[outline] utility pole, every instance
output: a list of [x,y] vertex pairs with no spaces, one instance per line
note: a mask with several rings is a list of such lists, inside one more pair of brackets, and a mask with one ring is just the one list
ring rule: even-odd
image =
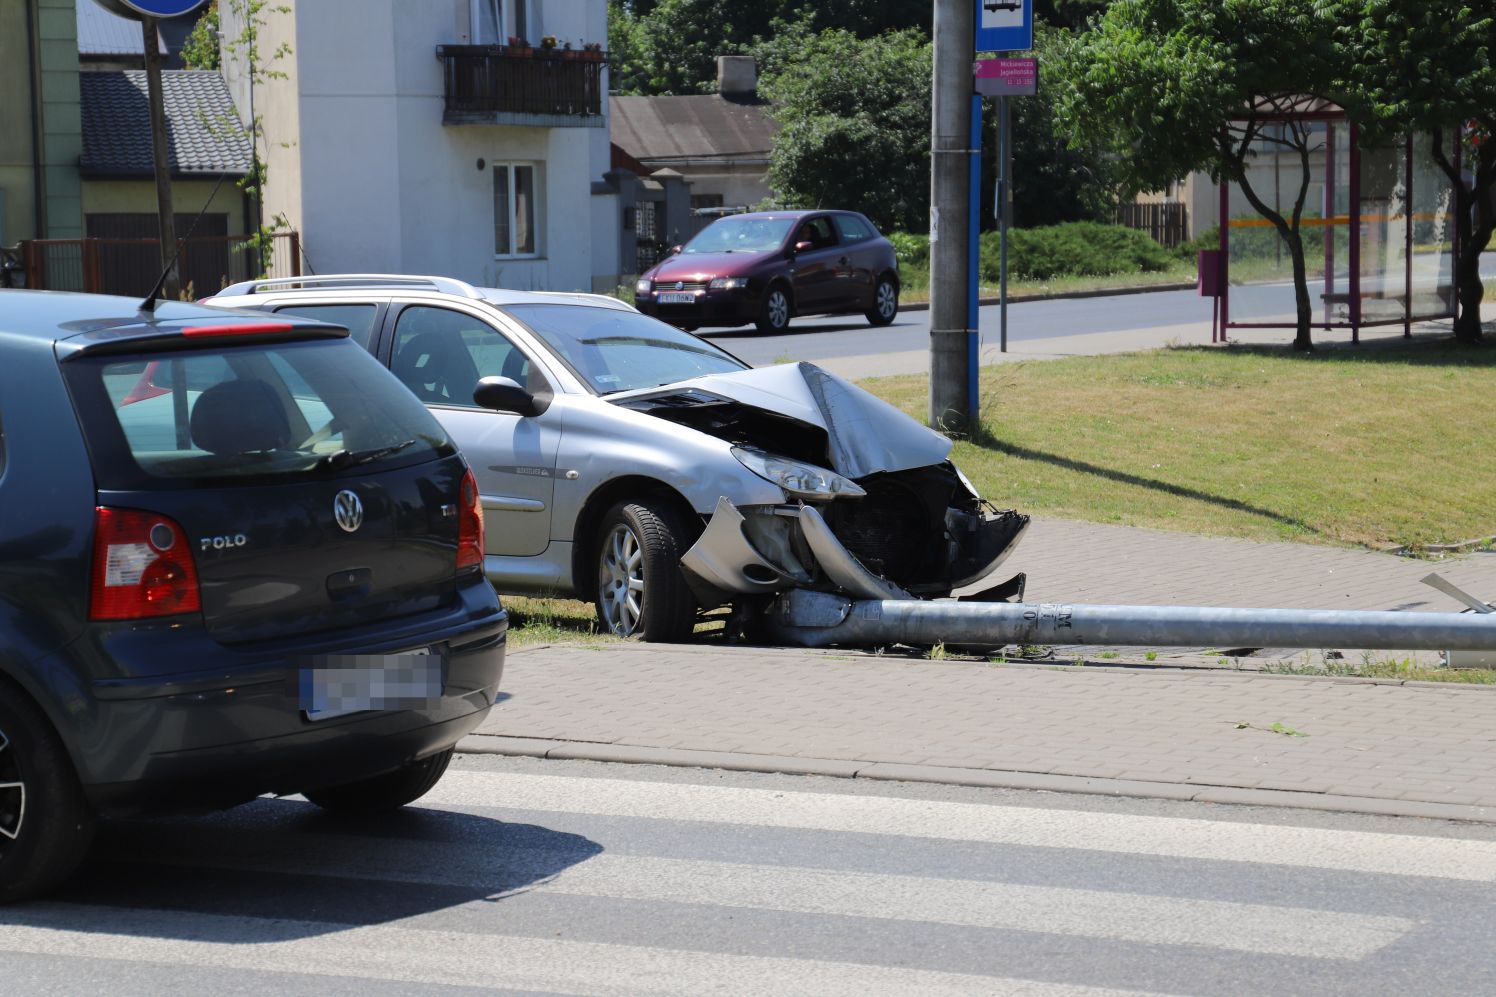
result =
[[931,427],[948,434],[967,435],[977,426],[977,401],[970,389],[973,361],[971,345],[978,331],[969,324],[969,241],[974,238],[969,219],[970,122],[972,105],[975,14],[974,0],[935,0],[933,25],[934,47],[932,86],[932,144],[930,233],[931,361],[929,419]]
[[169,301],[180,298],[180,282],[176,257],[177,243],[174,221],[168,140],[162,88],[161,63],[157,18],[149,16],[141,16],[153,150],[154,168],[157,191],[161,264],[163,270],[170,270],[163,285],[163,294]]

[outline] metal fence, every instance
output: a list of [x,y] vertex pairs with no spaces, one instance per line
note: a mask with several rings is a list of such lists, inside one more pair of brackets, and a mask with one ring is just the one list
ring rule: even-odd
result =
[[[62,240],[31,240],[20,243],[25,287],[142,296],[150,291],[160,274],[159,240],[87,238]],[[177,263],[183,294],[194,299],[209,295],[232,283],[264,276],[297,276],[301,275],[299,233],[282,231],[271,236],[268,265],[264,266],[250,235],[196,237],[183,241]]]
[[1125,203],[1118,206],[1117,219],[1118,224],[1146,232],[1156,241],[1168,249],[1188,240],[1188,218],[1187,205],[1182,202],[1154,202],[1150,203]]
[[572,116],[596,116],[602,113],[603,74],[606,53],[598,52],[540,50],[484,45],[443,45],[437,49],[444,66],[445,115],[450,121],[503,113]]

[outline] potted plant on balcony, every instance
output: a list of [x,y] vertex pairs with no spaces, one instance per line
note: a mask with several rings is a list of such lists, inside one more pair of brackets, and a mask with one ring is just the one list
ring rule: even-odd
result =
[[600,62],[603,58],[602,44],[594,41],[585,43],[579,55],[583,61],[589,61]]
[[569,40],[562,43],[560,55],[562,59],[572,60],[578,57],[579,53],[573,50],[571,42]]
[[557,44],[557,38],[553,35],[546,35],[541,38],[540,47],[542,57],[554,57]]
[[516,36],[508,36],[506,47],[511,54],[519,56],[528,56],[532,54],[532,48],[530,44],[526,39]]

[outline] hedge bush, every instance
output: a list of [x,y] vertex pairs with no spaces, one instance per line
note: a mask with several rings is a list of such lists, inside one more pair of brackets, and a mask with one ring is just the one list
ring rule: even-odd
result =
[[[1172,261],[1170,253],[1145,233],[1122,226],[1088,222],[1072,222],[1041,228],[1009,230],[1009,274],[1022,279],[1045,280],[1063,276],[1097,276],[1167,270]],[[999,280],[999,233],[989,232],[981,235],[980,266],[982,279],[990,284]]]
[[[1089,222],[1072,222],[1053,226],[1009,230],[1009,274],[1012,278],[1045,280],[1060,276],[1097,276],[1167,270],[1176,257],[1146,234],[1126,227]],[[927,236],[901,232],[888,233],[900,266],[921,269],[929,267],[929,242]],[[983,232],[979,239],[979,265],[982,282],[991,285],[1000,280],[1000,237],[997,231]]]

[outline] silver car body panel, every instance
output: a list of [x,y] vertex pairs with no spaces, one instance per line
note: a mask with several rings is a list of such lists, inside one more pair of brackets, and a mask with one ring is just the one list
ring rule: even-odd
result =
[[827,431],[829,440],[831,469],[854,480],[874,473],[899,471],[944,462],[953,446],[949,439],[919,424],[895,407],[812,363],[800,362],[696,378],[676,384],[622,395],[620,400],[687,388],[693,388],[750,406],[782,415]]
[[635,392],[599,397],[526,326],[505,311],[506,304],[569,302],[632,310],[629,304],[595,296],[479,289],[462,296],[443,287],[319,290],[266,287],[236,291],[214,304],[263,310],[353,300],[391,305],[421,303],[464,312],[496,328],[524,353],[553,389],[551,404],[539,415],[526,417],[459,406],[430,405],[477,472],[488,522],[485,571],[501,592],[569,596],[588,583],[573,576],[575,545],[592,541],[576,534],[581,515],[598,490],[625,479],[676,491],[703,520],[705,532],[683,561],[689,578],[727,596],[769,594],[802,585],[839,586],[859,598],[908,599],[909,593],[874,574],[846,549],[813,506],[796,507],[782,488],[752,472],[732,454],[733,444],[701,430],[619,403],[691,389],[792,421],[825,432],[828,468],[852,479],[941,465],[948,458],[952,442],[851,383],[806,362],[701,377]]

